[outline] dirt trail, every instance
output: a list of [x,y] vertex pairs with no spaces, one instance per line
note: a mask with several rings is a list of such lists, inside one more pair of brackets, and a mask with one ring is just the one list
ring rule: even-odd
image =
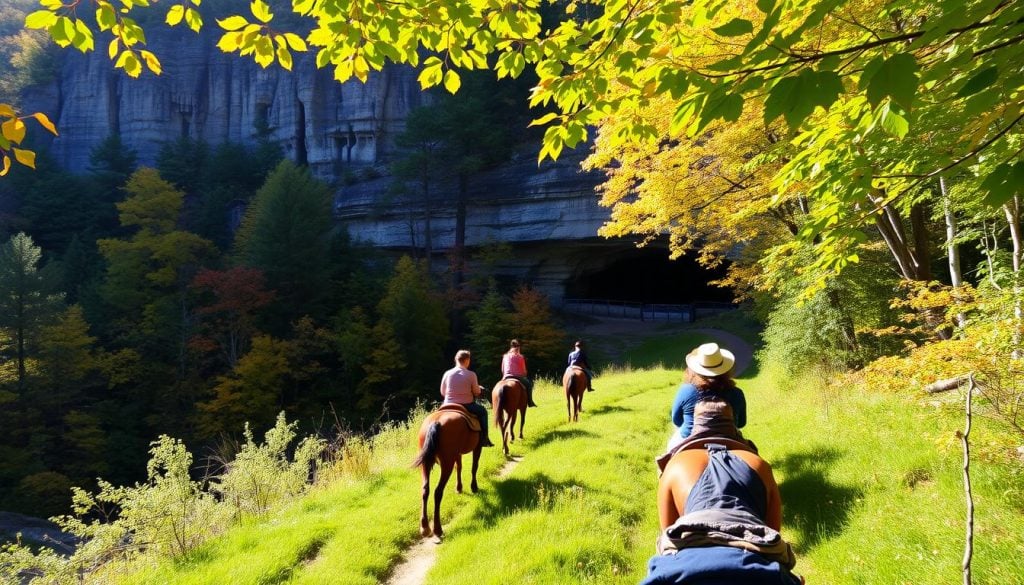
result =
[[[385,585],[422,585],[428,572],[435,563],[439,541],[433,537],[426,537],[413,544],[406,552],[403,559],[395,567]],[[497,475],[497,479],[504,478],[511,474],[523,457],[512,456],[503,466]]]

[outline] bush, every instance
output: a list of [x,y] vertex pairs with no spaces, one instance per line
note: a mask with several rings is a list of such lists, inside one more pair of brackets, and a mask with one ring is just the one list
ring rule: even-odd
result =
[[233,461],[227,464],[225,472],[212,484],[211,489],[220,495],[225,503],[232,507],[236,516],[248,514],[263,515],[276,504],[303,491],[316,467],[316,461],[326,445],[323,440],[307,436],[296,447],[293,458],[289,460],[287,450],[296,436],[295,429],[298,423],[287,423],[283,411],[278,416],[274,427],[267,432],[263,444],[255,443],[252,431],[246,422],[244,434],[246,441]]

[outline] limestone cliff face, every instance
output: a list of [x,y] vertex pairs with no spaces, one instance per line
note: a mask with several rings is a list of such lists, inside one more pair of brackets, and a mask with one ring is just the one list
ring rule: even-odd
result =
[[397,66],[372,75],[366,85],[357,81],[339,85],[328,71],[315,69],[313,54],[297,55],[293,73],[274,67],[263,69],[246,59],[224,53],[215,47],[217,33],[206,30],[198,36],[190,31],[151,26],[149,46],[161,58],[165,71],[160,77],[147,73],[135,80],[113,69],[104,51],[98,50],[85,55],[69,50],[60,79],[46,93],[50,98],[45,105],[62,133],[53,141],[52,151],[60,164],[73,171],[86,170],[90,151],[108,135],[118,132],[127,146],[137,151],[141,164],[153,164],[162,143],[185,136],[216,144],[228,142],[252,143],[257,137],[257,127],[268,126],[270,139],[280,144],[289,158],[309,164],[319,177],[332,179],[345,163],[372,164],[387,156],[393,136],[402,130],[407,113],[423,100],[412,69]]

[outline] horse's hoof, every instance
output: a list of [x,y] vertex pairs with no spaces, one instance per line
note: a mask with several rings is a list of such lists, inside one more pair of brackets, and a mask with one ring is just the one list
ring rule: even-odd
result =
[[474,482],[471,486],[471,490],[474,494],[478,492],[478,485]]
[[463,487],[462,485],[458,485],[456,488],[457,493],[461,494],[462,492],[463,494]]
[[425,537],[429,537],[432,535],[432,531],[430,527],[428,526],[421,526],[421,530],[420,532],[422,537],[427,538]]

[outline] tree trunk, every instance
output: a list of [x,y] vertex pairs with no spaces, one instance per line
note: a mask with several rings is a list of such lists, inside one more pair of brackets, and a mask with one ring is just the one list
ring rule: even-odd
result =
[[[946,242],[951,285],[955,289],[961,286],[963,282],[958,244],[956,242],[958,231],[956,219],[948,193],[944,177],[939,177],[939,185],[942,198],[946,228]],[[958,313],[956,317],[957,326],[962,328],[965,323],[965,317],[963,313]]]
[[1002,206],[1009,225],[1012,245],[1012,269],[1014,316],[1014,329],[1012,339],[1013,348],[1012,358],[1021,358],[1022,318],[1024,314],[1024,307],[1022,307],[1022,289],[1020,279],[1020,273],[1022,250],[1022,238],[1019,220],[1019,198],[1015,196],[1011,201]]
[[429,272],[432,255],[432,228],[431,224],[432,214],[429,179],[425,176],[422,182],[422,187],[424,206],[424,241],[425,255],[427,262],[427,268]]

